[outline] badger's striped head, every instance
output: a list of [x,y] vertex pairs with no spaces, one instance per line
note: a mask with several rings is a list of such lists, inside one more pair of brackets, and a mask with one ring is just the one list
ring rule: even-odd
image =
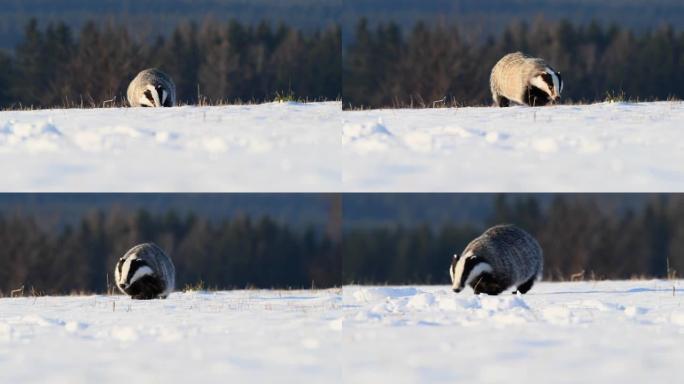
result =
[[140,104],[144,107],[168,107],[172,106],[168,91],[167,91],[163,85],[159,84],[147,84],[139,100]]
[[486,262],[471,251],[467,251],[463,256],[454,255],[450,269],[450,273],[452,282],[452,287],[454,292],[458,293],[463,290],[465,286],[478,279],[485,273],[491,273],[493,270],[490,264]]
[[540,73],[531,79],[530,84],[547,94],[552,102],[556,102],[560,99],[563,88],[563,81],[560,72],[557,72],[550,67],[546,67],[544,71]]
[[150,276],[154,275],[154,271],[145,260],[138,258],[137,255],[129,255],[120,259],[117,264],[115,271],[115,278],[117,286],[123,293],[128,293],[126,290],[139,280],[145,276]]

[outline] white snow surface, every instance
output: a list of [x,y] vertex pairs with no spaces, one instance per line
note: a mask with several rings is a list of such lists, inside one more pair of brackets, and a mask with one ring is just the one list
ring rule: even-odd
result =
[[344,318],[343,331],[345,382],[352,383],[644,383],[670,383],[681,382],[684,353],[684,281],[605,281],[568,283],[537,283],[527,295],[502,294],[498,296],[476,295],[469,289],[457,295],[447,286],[388,287],[346,286],[343,293]]
[[602,103],[590,105],[572,105],[530,108],[522,106],[506,108],[480,107],[433,109],[404,109],[352,111],[343,113],[343,183],[346,191],[417,192],[645,192],[684,192],[684,101],[643,103]]
[[346,286],[341,289],[317,290],[241,290],[222,292],[176,292],[166,300],[136,301],[124,296],[87,296],[0,298],[0,383],[184,383],[191,382],[214,383],[235,382],[430,383],[609,383],[678,382],[684,357],[684,281],[651,280],[562,283],[537,283],[527,295],[475,296],[470,288],[456,295],[448,286]]
[[273,192],[338,192],[341,188],[340,102],[304,103],[287,102],[252,105],[216,106],[206,107],[75,109],[0,112],[0,191],[119,192],[166,191],[171,192],[221,192],[244,191]]
[[89,296],[10,298],[0,299],[0,383],[165,383],[264,383],[271,382],[294,383],[339,381],[341,373],[339,356],[342,332],[341,303],[341,289],[292,291],[261,290],[173,293],[167,300],[136,301],[124,296]]

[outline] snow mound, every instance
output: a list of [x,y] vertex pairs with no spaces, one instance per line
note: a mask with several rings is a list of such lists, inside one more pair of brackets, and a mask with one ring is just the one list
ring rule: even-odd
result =
[[411,297],[406,304],[406,308],[411,309],[427,309],[433,307],[436,302],[435,296],[430,293],[421,293]]
[[529,308],[523,299],[517,296],[511,297],[503,297],[477,296],[481,303],[481,308],[493,312],[506,311],[510,310],[519,309],[529,310]]
[[[179,192],[227,192],[238,191],[285,192],[292,191],[339,192],[341,188],[340,102],[318,103],[271,103],[255,105],[201,107],[189,106],[159,109],[147,108],[71,109],[64,110],[0,111],[0,171],[3,175],[0,190],[7,191],[27,190],[70,192],[92,191],[119,192],[166,191]],[[20,171],[15,164],[22,164]]]
[[678,192],[684,189],[684,143],[681,139],[681,128],[684,124],[684,102],[641,103],[574,105],[545,107],[412,109],[370,110],[345,112],[342,133],[344,187],[346,191],[439,192],[496,192],[507,191],[530,192]]
[[353,294],[354,299],[358,302],[368,302],[376,300],[381,300],[389,298],[403,297],[416,295],[419,291],[417,289],[409,287],[374,287],[372,288],[361,288],[354,291]]
[[[535,382],[618,382],[622,383],[665,382],[679,374],[681,361],[684,357],[684,313],[680,291],[672,287],[682,285],[681,281],[606,281],[569,283],[539,283],[526,295],[506,293],[497,296],[475,295],[469,289],[457,295],[446,286],[344,287],[343,296],[348,305],[344,307],[344,352],[345,382],[366,382],[380,373],[383,381],[405,383],[424,382],[515,382],[520,380]],[[644,364],[658,369],[643,370]]]
[[53,152],[57,150],[62,143],[62,134],[51,122],[27,123],[22,123],[14,121],[7,121],[0,130],[0,151],[5,151],[18,150],[33,154],[44,152]]
[[188,372],[192,372],[193,380],[209,383],[222,383],[228,377],[238,382],[281,382],[292,383],[329,381],[339,377],[339,354],[341,342],[342,318],[339,309],[341,294],[340,290],[270,291],[246,290],[248,291],[174,293],[166,300],[137,301],[121,296],[80,296],[0,299],[0,383],[84,383],[161,382],[170,384],[187,382]]
[[358,152],[364,153],[387,150],[395,140],[389,130],[382,124],[382,118],[376,122],[363,124],[344,125],[342,129],[342,143],[352,146]]

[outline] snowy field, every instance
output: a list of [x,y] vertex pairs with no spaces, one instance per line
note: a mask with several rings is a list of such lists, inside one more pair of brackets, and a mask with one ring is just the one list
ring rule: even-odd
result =
[[448,286],[416,287],[344,287],[345,320],[343,325],[344,368],[346,383],[430,383],[682,383],[682,363],[684,359],[684,281],[610,281],[571,283],[540,283],[526,295],[475,296],[470,289],[455,295]]
[[185,107],[155,109],[147,108],[75,109],[0,112],[0,153],[1,191],[118,192],[170,191],[175,192],[220,192],[243,191],[276,192],[339,191],[341,187],[340,102],[302,104],[289,102],[239,106]]
[[339,358],[342,322],[339,310],[341,306],[341,289],[308,291],[255,290],[206,293],[173,293],[168,300],[135,301],[123,296],[8,298],[0,299],[0,383],[165,383],[263,383],[272,382],[295,383],[339,381],[341,364]]
[[359,287],[349,286],[334,290],[194,292],[172,294],[168,300],[134,301],[122,296],[93,296],[0,298],[0,383],[186,383],[190,380],[203,383],[244,382],[420,383],[431,382],[456,383],[608,383],[678,383],[684,354],[684,281],[610,281],[573,283],[540,283],[526,295],[475,296],[471,290],[456,295],[446,286]]
[[684,191],[684,102],[658,102],[654,103],[623,103],[544,107],[418,109],[354,111],[343,113],[343,183],[346,191],[444,192],[621,192],[640,191],[665,192]]

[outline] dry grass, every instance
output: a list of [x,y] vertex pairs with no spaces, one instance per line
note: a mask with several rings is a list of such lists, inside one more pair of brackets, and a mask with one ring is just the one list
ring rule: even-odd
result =
[[[273,102],[286,102],[307,103],[333,101],[341,101],[341,99],[331,100],[323,98],[298,98],[292,93],[284,93],[276,92],[273,99],[260,101],[256,99],[246,100],[211,99],[203,95],[198,95],[198,102],[194,104],[183,102],[179,102],[176,107],[191,106],[203,107],[214,106],[232,106],[255,105],[263,104]],[[82,99],[78,101],[64,100],[61,104],[50,106],[44,106],[24,105],[20,103],[1,108],[0,111],[30,111],[56,109],[92,109],[115,108],[129,108],[128,102],[123,98],[119,98],[115,98],[101,102],[96,102],[93,100],[86,100]]]
[[[377,107],[361,106],[356,106],[349,103],[343,103],[343,111],[363,111],[379,109],[432,109],[472,107],[476,108],[489,107],[496,107],[492,104],[466,104],[453,98],[449,99],[445,97],[441,99],[432,101],[426,101],[419,97],[416,98],[410,97],[408,102],[396,99],[390,104]],[[568,99],[564,99],[559,103],[552,106],[560,106],[567,105],[576,106],[589,105],[603,103],[630,103],[653,102],[666,101],[676,103],[683,101],[672,95],[668,96],[666,100],[655,98],[646,99],[635,97],[628,97],[624,91],[619,91],[607,91],[603,100],[592,100],[582,99],[578,100]]]
[[202,292],[207,291],[207,290],[203,281],[201,280],[193,284],[186,284],[184,288],[183,287],[182,292],[186,293],[189,292]]
[[619,91],[610,91],[606,92],[606,95],[604,101],[608,103],[625,102],[626,98],[625,92],[621,90]]
[[16,297],[23,296],[24,290],[24,285],[22,285],[22,286],[16,289],[11,290],[10,293],[10,297]]
[[676,280],[677,278],[677,272],[675,269],[671,268],[669,257],[668,257],[666,261],[667,279],[670,280]]
[[[232,288],[206,287],[204,281],[200,281],[194,284],[187,284],[182,288],[184,289],[173,291],[177,293],[194,293],[196,292],[207,293],[238,290],[251,292],[247,295],[255,295],[262,291],[266,291],[278,296],[285,298],[297,292],[320,292],[329,290],[341,294],[343,289],[341,287],[319,288],[294,288],[290,287],[286,288],[261,288],[253,286],[247,286],[243,288],[236,287]],[[24,285],[7,293],[0,291],[0,298],[25,298],[56,297],[61,296],[78,297],[98,295],[113,296],[125,296],[117,290],[113,288],[107,289],[105,293],[83,290],[74,290],[66,293],[62,292],[48,292],[37,289],[34,286],[27,290]]]

